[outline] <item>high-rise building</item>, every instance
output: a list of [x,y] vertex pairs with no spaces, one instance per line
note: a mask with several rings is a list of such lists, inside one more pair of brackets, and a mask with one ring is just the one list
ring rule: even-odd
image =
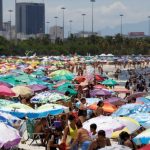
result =
[[3,7],[2,0],[0,0],[0,32],[2,30],[3,24]]
[[17,33],[22,33],[27,35],[34,34],[45,33],[45,7],[44,3],[31,3],[21,2],[16,4],[16,25]]

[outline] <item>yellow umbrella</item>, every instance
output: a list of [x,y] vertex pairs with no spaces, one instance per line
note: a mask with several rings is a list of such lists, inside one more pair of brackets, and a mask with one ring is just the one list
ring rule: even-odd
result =
[[21,95],[19,96],[25,97],[29,97],[33,95],[34,93],[31,89],[25,86],[17,86],[13,88],[12,87],[12,91],[18,96]]

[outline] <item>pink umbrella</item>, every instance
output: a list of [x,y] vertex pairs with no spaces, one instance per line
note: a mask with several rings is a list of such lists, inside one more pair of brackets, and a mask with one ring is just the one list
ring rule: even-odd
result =
[[95,89],[91,91],[90,92],[91,97],[100,96],[106,96],[107,94],[107,96],[112,94],[107,90],[101,89]]
[[13,86],[8,83],[0,81],[0,85],[3,85],[9,87],[7,88],[12,88]]
[[46,86],[37,84],[33,84],[35,85],[31,85],[27,86],[33,91],[36,92],[46,90],[48,88]]
[[8,87],[4,85],[0,85],[0,95],[3,96],[15,96],[16,94]]
[[123,100],[119,97],[112,97],[105,100],[105,101],[115,105],[121,105],[126,104],[122,101],[120,100]]

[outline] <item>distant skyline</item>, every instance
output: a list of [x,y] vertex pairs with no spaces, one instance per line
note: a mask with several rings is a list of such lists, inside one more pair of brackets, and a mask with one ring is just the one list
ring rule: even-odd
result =
[[[94,4],[94,31],[100,31],[106,28],[114,28],[118,25],[118,34],[120,31],[119,27],[120,25],[120,14],[124,14],[123,19],[123,24],[136,24],[139,22],[146,22],[147,24],[147,29],[143,28],[143,32],[144,30],[148,35],[148,16],[150,16],[150,0],[97,0]],[[91,31],[91,4],[90,0],[25,0],[25,1],[30,2],[42,2],[44,1],[45,5],[45,16],[46,16],[45,20],[46,22],[50,22],[49,26],[53,26],[55,25],[55,21],[54,16],[58,16],[58,25],[62,26],[62,12],[61,7],[65,7],[66,8],[65,13],[65,33],[66,35],[69,31],[69,20],[73,20],[72,27],[72,33],[77,32],[82,30],[82,15],[80,15],[84,13],[86,14],[85,19],[85,31]],[[15,0],[3,0],[3,21],[9,21],[10,16],[8,10],[11,9],[14,11],[12,14],[12,24],[15,24],[15,4]],[[17,0],[17,2],[25,2],[22,0]],[[123,30],[124,33],[127,30]]]

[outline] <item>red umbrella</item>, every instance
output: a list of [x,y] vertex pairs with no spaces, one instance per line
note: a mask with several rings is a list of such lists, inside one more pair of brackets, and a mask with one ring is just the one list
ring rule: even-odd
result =
[[125,88],[120,86],[116,86],[113,90],[114,92],[123,93],[130,93],[131,91]]
[[150,150],[150,144],[147,145],[139,149],[140,150]]
[[8,87],[4,85],[0,85],[0,95],[3,96],[15,96],[16,94]]
[[75,78],[75,82],[76,81],[79,83],[83,82],[87,79],[83,76],[79,76]]
[[105,79],[99,75],[95,75],[95,79],[100,82],[104,81]]

